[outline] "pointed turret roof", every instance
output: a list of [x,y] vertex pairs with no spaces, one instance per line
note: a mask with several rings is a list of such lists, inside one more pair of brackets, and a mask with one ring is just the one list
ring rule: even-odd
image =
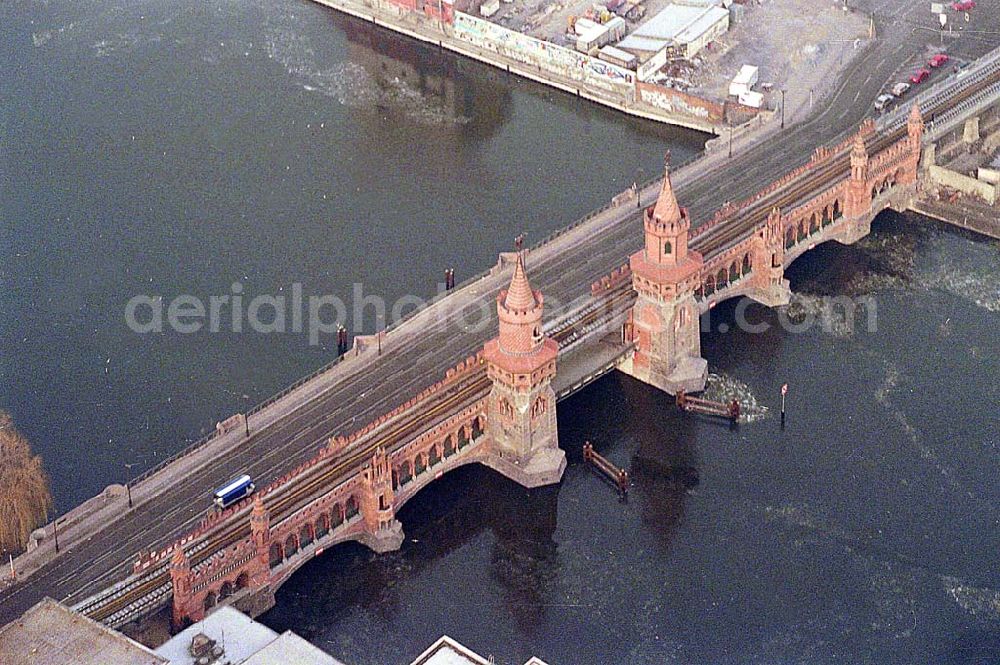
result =
[[175,567],[179,567],[181,568],[188,567],[188,559],[180,543],[176,543],[173,550],[171,562]]
[[665,174],[662,183],[661,190],[656,202],[653,213],[653,218],[661,222],[676,222],[680,220],[682,216],[681,211],[676,199],[672,186],[669,167],[669,151],[665,160]]
[[510,285],[503,300],[503,305],[507,310],[520,311],[532,309],[539,304],[525,272],[522,253],[518,252]]
[[867,151],[864,137],[862,132],[859,132],[855,134],[854,142],[852,147],[851,156],[857,158],[867,159]]
[[262,519],[268,517],[267,511],[263,502],[261,494],[257,493],[254,498],[252,509],[252,516],[255,518]]

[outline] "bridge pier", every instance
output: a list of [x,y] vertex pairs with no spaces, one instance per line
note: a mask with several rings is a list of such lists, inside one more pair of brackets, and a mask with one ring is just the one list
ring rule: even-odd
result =
[[404,537],[402,525],[395,517],[395,498],[392,482],[391,468],[385,450],[381,447],[376,450],[371,463],[363,472],[363,488],[360,506],[365,527],[359,537],[359,541],[377,553],[383,553],[396,550],[401,547]]
[[404,534],[402,524],[394,518],[372,531],[365,531],[358,537],[358,541],[375,552],[380,554],[398,550],[402,545],[404,538]]
[[784,232],[781,211],[775,206],[769,214],[765,225],[756,232],[752,242],[751,287],[746,296],[767,307],[777,307],[787,305],[790,301],[791,294],[789,281],[784,278]]
[[981,138],[980,131],[980,120],[979,116],[973,116],[965,121],[963,128],[963,142],[968,145],[972,145],[978,142]]
[[701,392],[707,383],[707,362],[700,354],[700,335],[698,307],[692,296],[670,302],[656,302],[640,295],[633,310],[632,337],[636,344],[636,353],[619,366],[620,371],[672,395],[678,392]]

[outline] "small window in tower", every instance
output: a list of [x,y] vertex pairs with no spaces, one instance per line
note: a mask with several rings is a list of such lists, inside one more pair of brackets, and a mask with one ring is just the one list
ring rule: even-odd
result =
[[540,328],[536,326],[534,329],[532,334],[535,341],[538,341],[541,337],[541,335]]
[[664,244],[664,248],[663,250],[665,255],[669,255],[671,253],[672,249],[671,243],[667,240]]

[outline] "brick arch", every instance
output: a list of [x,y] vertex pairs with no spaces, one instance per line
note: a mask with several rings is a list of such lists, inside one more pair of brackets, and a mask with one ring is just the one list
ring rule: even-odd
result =
[[298,530],[298,539],[300,548],[304,548],[313,542],[314,536],[311,523],[307,523],[300,526]]
[[227,580],[222,583],[219,589],[218,596],[218,600],[219,602],[223,601],[232,596],[235,591],[235,586],[233,582]]
[[711,296],[716,290],[716,279],[714,274],[710,274],[705,277],[703,283],[704,287],[703,291],[705,297]]
[[288,558],[298,552],[299,548],[298,541],[294,533],[288,535],[284,542],[283,550],[284,549],[285,558]]
[[238,591],[249,587],[249,574],[245,571],[240,573],[237,577],[235,581],[235,589]]
[[326,535],[330,530],[330,521],[329,516],[326,512],[322,512],[314,523],[313,527],[316,538],[320,538]]
[[213,591],[209,591],[205,596],[203,602],[203,608],[206,613],[214,607],[215,607],[218,601],[217,594]]
[[280,564],[285,559],[283,547],[282,547],[281,543],[275,542],[271,542],[269,550],[269,567],[273,568]]
[[345,520],[351,518],[359,512],[359,505],[357,497],[352,494],[345,503]]
[[331,528],[334,529],[340,526],[346,520],[344,507],[341,503],[337,502],[332,507],[329,513]]
[[445,457],[448,457],[457,452],[457,448],[456,435],[453,433],[447,433],[444,438],[444,443]]

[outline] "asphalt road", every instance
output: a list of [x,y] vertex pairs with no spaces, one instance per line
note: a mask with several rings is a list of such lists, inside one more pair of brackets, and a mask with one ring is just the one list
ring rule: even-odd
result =
[[[484,279],[446,299],[445,304],[463,304],[444,317],[420,316],[394,330],[386,339],[381,359],[341,370],[336,383],[280,421],[254,432],[248,445],[240,445],[207,464],[176,479],[167,490],[121,515],[85,540],[65,549],[58,557],[22,582],[0,593],[0,624],[9,622],[45,595],[73,604],[129,575],[137,551],[162,547],[196,526],[207,510],[209,492],[240,472],[248,472],[262,486],[316,454],[331,435],[351,433],[442,377],[445,369],[478,351],[496,332],[493,298],[508,278],[506,274]],[[884,37],[859,61],[850,66],[838,89],[817,106],[815,115],[712,169],[698,165],[681,171],[674,177],[679,200],[691,209],[696,224],[706,219],[724,202],[749,196],[779,175],[808,160],[816,145],[831,143],[853,131],[871,107],[871,102],[904,61],[922,51],[926,43]],[[622,264],[641,243],[641,222],[637,211],[627,215],[609,214],[600,231],[585,237],[570,233],[529,254],[529,278],[551,300],[566,302],[589,294],[590,283]],[[471,331],[465,321],[477,321],[485,301],[490,323]],[[989,40],[970,42],[969,57],[988,51]],[[912,0],[878,5],[914,6]],[[902,25],[897,32],[908,33],[910,26]]]

